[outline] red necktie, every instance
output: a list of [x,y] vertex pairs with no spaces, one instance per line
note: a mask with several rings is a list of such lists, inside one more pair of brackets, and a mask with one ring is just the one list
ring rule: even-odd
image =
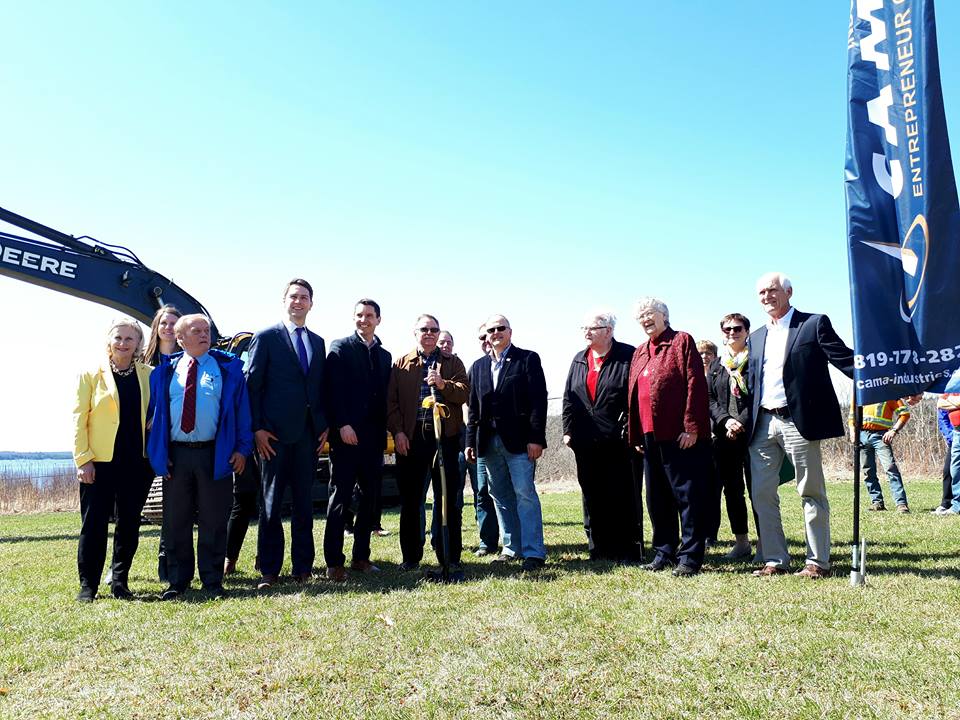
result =
[[181,420],[181,429],[185,434],[194,431],[196,416],[197,370],[198,363],[195,358],[191,357],[188,366],[188,372],[184,392],[182,413]]

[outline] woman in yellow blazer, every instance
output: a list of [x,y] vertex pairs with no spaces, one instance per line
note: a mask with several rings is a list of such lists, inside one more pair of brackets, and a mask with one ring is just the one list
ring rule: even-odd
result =
[[121,318],[113,323],[107,335],[107,360],[100,368],[80,374],[76,402],[73,414],[75,426],[74,458],[79,482],[81,521],[78,552],[78,567],[81,589],[77,599],[81,602],[93,602],[105,562],[109,520],[115,506],[117,511],[113,548],[111,589],[115,598],[132,599],[127,583],[130,567],[138,545],[140,516],[154,475],[144,455],[145,420],[149,399],[149,376],[152,368],[137,361],[143,345],[143,334],[137,321],[130,318]]

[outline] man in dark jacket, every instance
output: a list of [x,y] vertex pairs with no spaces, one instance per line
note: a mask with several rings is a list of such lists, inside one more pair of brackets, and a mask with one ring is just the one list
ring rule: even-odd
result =
[[754,574],[764,576],[788,572],[790,561],[780,515],[778,491],[780,467],[787,456],[795,467],[797,488],[803,503],[807,550],[806,564],[797,574],[812,580],[830,576],[830,542],[829,509],[820,448],[820,440],[843,435],[844,429],[838,402],[828,371],[828,362],[852,378],[854,353],[836,334],[827,316],[800,312],[791,307],[792,283],[783,273],[768,273],[758,280],[757,287],[760,303],[771,319],[768,323],[751,334],[748,368],[753,395],[751,425],[748,430],[754,508],[759,520],[759,533],[764,563]]
[[268,589],[277,581],[284,557],[284,536],[280,511],[285,488],[291,486],[293,505],[291,519],[291,552],[293,576],[297,582],[306,582],[311,578],[315,553],[313,529],[312,487],[316,474],[317,456],[326,440],[327,422],[324,410],[323,381],[325,346],[323,339],[305,327],[306,318],[313,305],[311,284],[300,278],[288,282],[283,297],[285,320],[256,334],[250,344],[246,370],[256,448],[261,458],[262,474],[262,498],[258,538],[258,554],[262,576],[258,585],[259,590]]
[[326,362],[327,417],[332,431],[330,438],[332,468],[324,540],[324,553],[328,578],[336,582],[346,580],[343,549],[345,513],[356,485],[358,509],[353,531],[352,569],[365,573],[375,572],[379,569],[370,562],[370,537],[374,512],[378,502],[382,480],[383,455],[386,445],[386,399],[392,359],[374,332],[381,322],[380,305],[371,299],[362,299],[355,305],[354,320],[356,332],[349,336],[333,341]]
[[543,537],[542,511],[534,482],[535,464],[546,446],[545,429],[547,402],[546,384],[539,356],[535,353],[512,345],[512,330],[508,321],[503,315],[493,315],[485,325],[492,348],[491,356],[477,359],[470,371],[469,417],[465,455],[468,461],[479,461],[478,472],[488,473],[503,540],[503,554],[497,559],[504,561],[522,557],[524,571],[536,571],[544,565],[546,553]]
[[638,494],[624,433],[628,407],[627,384],[634,347],[614,340],[615,316],[607,311],[587,316],[582,330],[588,347],[575,355],[570,366],[564,391],[562,413],[563,441],[575,454],[578,481],[582,490],[584,526],[591,558],[627,562],[642,559],[642,548],[638,541]]

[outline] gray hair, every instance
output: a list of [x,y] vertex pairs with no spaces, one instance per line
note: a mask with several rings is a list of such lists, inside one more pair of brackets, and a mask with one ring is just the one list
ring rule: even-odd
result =
[[115,330],[121,327],[130,327],[135,330],[139,338],[137,346],[134,351],[133,356],[134,359],[139,359],[143,350],[144,340],[144,334],[142,328],[137,320],[127,316],[123,316],[114,320],[107,331],[107,350],[108,358],[111,358],[111,346]]
[[667,324],[669,324],[669,311],[667,305],[660,299],[653,297],[642,297],[635,303],[634,310],[634,315],[637,320],[644,311],[651,310],[663,313]]
[[617,319],[614,313],[605,309],[601,309],[589,313],[584,316],[585,326],[590,324],[593,320],[597,320],[604,326],[614,329],[616,324]]
[[775,281],[782,287],[784,291],[790,291],[792,288],[792,283],[789,277],[785,274],[781,272],[768,272],[763,275],[757,280],[756,287],[758,291],[772,282]]

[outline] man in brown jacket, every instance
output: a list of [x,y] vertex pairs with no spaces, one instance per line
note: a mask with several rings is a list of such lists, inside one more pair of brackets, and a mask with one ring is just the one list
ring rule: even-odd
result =
[[[441,486],[432,410],[423,406],[423,401],[434,393],[438,402],[446,406],[449,414],[442,422],[441,447],[447,481],[452,484],[458,476],[459,435],[463,426],[462,407],[469,395],[466,369],[457,356],[444,357],[437,347],[440,325],[434,315],[424,314],[418,317],[414,330],[417,348],[395,361],[391,373],[387,396],[387,426],[395,441],[399,488],[401,497],[400,528],[399,536],[403,560],[401,570],[416,570],[423,556],[424,539],[422,534],[421,515],[425,497],[424,479],[430,471],[434,492],[434,513],[440,513]],[[461,545],[461,513],[455,501],[448,504],[449,562],[451,571],[460,571]],[[437,542],[436,549],[438,560],[443,563],[443,543]]]

